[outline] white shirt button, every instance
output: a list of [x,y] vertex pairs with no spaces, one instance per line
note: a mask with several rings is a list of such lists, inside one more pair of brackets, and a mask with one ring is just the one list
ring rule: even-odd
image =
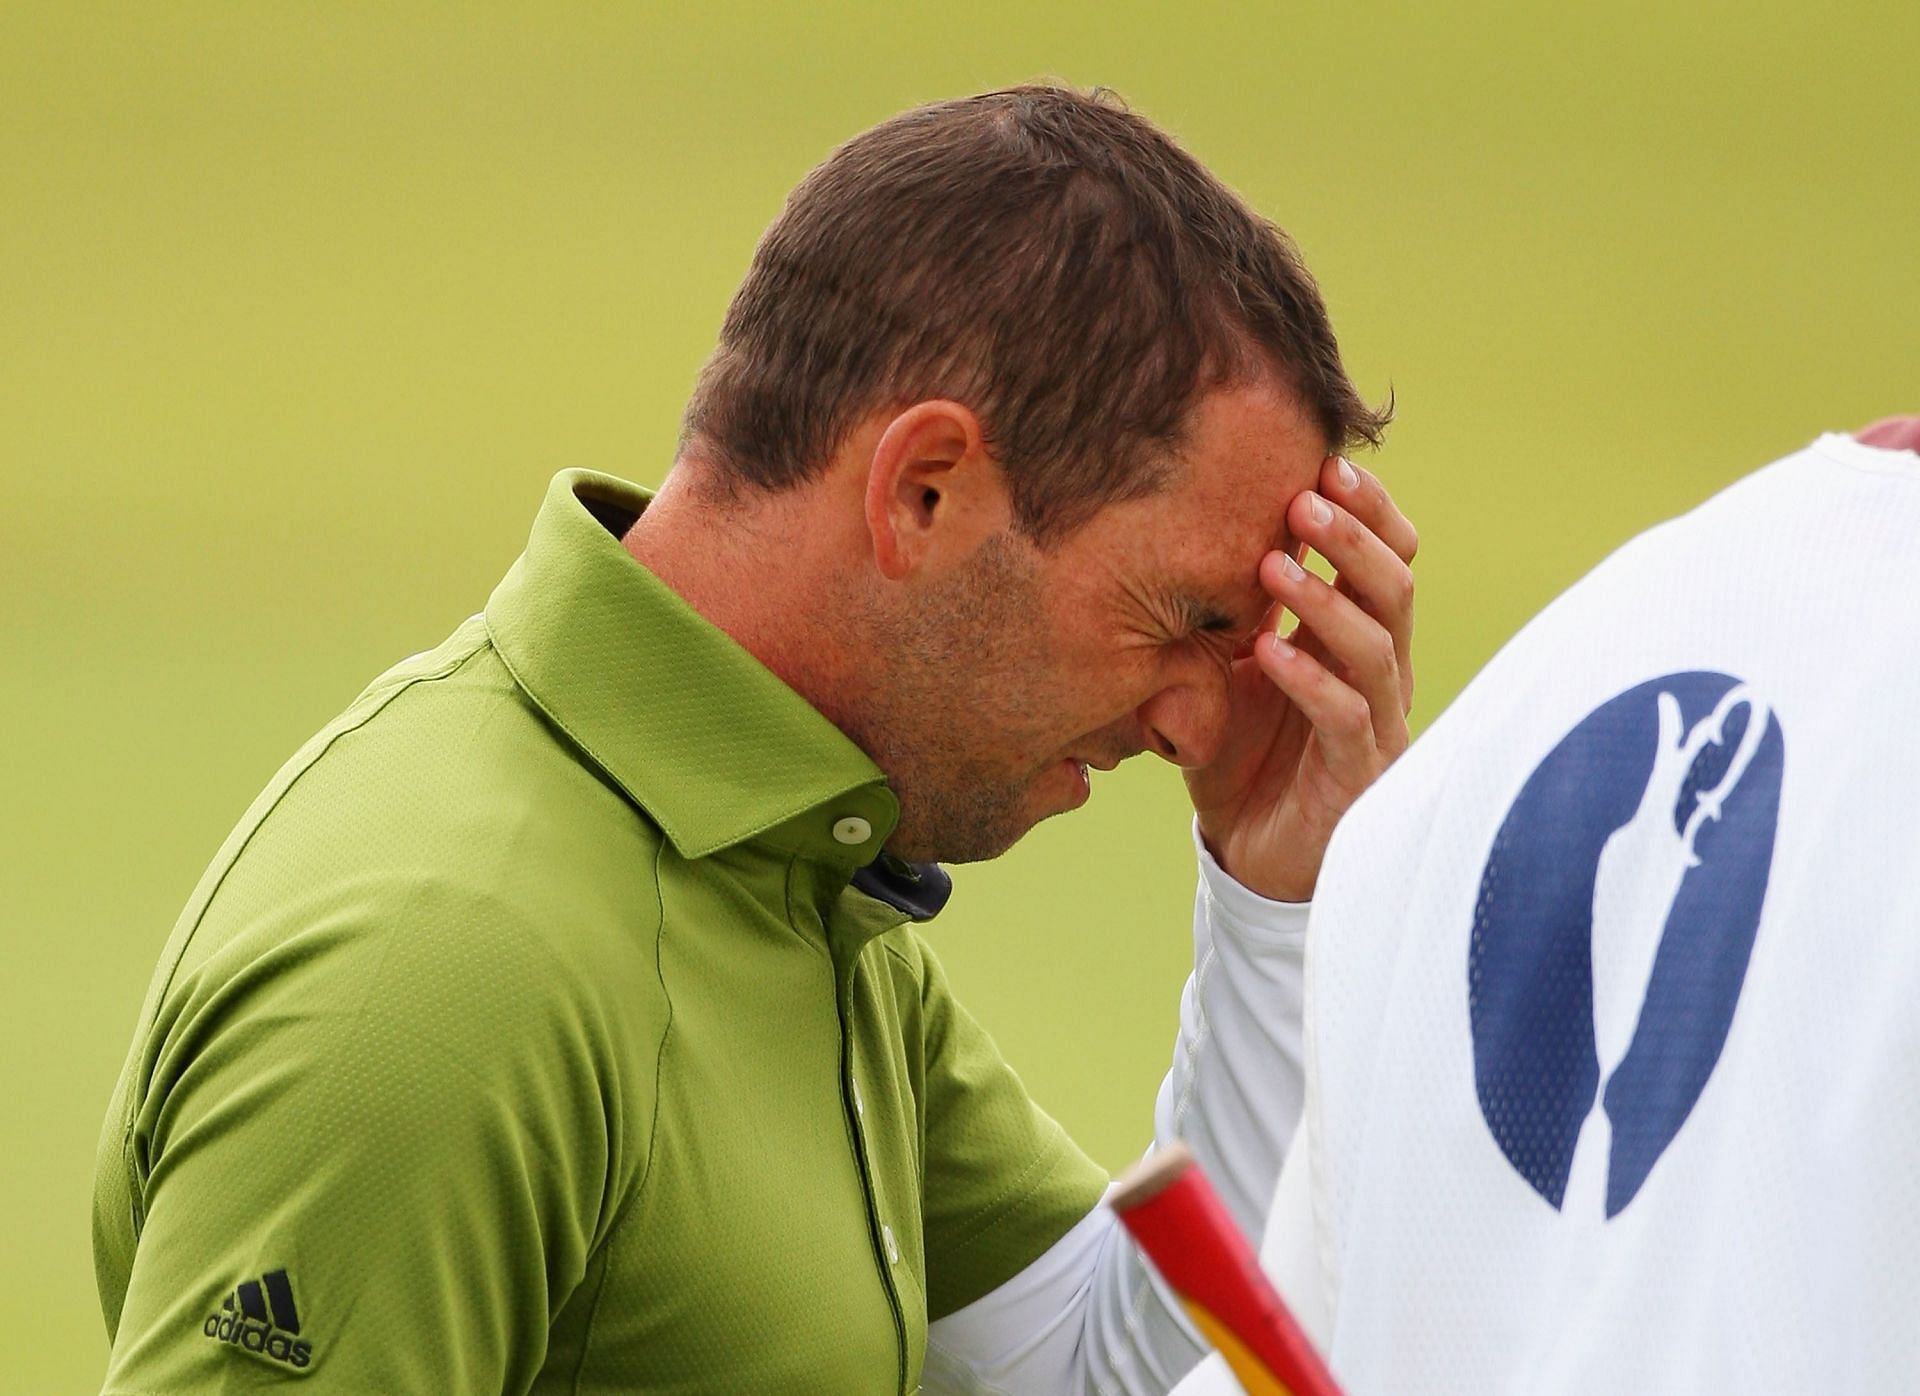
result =
[[857,816],[850,815],[841,818],[832,825],[832,834],[836,841],[844,845],[857,845],[865,842],[871,837],[872,828],[868,820]]
[[888,1257],[890,1263],[897,1264],[899,1260],[898,1247],[890,1227],[883,1225],[883,1236]]

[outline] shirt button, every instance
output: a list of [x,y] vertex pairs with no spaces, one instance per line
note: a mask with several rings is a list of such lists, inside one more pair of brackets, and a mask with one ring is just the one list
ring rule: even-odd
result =
[[869,821],[858,816],[849,815],[838,819],[832,827],[832,834],[835,840],[844,845],[857,845],[865,842],[871,837],[872,829]]
[[857,1114],[862,1117],[864,1116],[864,1106],[860,1091],[856,1081],[852,1083],[852,1090]]
[[898,1247],[890,1227],[883,1225],[883,1236],[888,1257],[890,1263],[897,1264],[899,1260]]

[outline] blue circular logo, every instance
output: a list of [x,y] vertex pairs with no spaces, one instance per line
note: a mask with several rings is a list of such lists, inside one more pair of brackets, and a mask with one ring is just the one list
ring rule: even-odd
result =
[[1483,1116],[1507,1160],[1548,1203],[1568,1214],[1614,1217],[1631,1202],[1697,1102],[1725,1044],[1751,954],[1768,883],[1784,762],[1783,729],[1764,696],[1727,674],[1688,671],[1645,682],[1607,701],[1573,728],[1531,774],[1498,831],[1481,877],[1469,950],[1468,978],[1476,1089]]

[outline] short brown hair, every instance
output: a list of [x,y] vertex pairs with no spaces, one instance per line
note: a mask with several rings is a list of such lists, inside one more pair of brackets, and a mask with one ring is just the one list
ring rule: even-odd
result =
[[816,474],[860,417],[887,405],[947,396],[979,414],[1025,532],[1043,542],[1069,532],[1108,503],[1153,492],[1165,482],[1190,409],[1205,387],[1276,371],[1319,422],[1331,447],[1378,442],[1392,410],[1369,408],[1346,375],[1319,291],[1285,233],[1253,211],[1162,131],[1107,92],[1029,85],[911,109],[847,141],[798,185],[760,242],[688,408],[683,439],[729,479],[777,489]]

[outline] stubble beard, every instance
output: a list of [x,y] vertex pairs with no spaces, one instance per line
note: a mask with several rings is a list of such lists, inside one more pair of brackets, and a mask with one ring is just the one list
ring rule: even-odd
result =
[[1034,775],[994,763],[982,753],[1018,745],[1007,740],[1033,720],[1031,705],[1025,699],[1045,657],[1037,638],[1042,621],[1037,573],[1017,543],[1001,535],[983,543],[972,568],[931,606],[914,615],[875,617],[877,681],[857,739],[882,768],[901,803],[902,817],[888,850],[912,861],[971,862],[996,858],[1024,835],[1032,822],[1025,808]]

